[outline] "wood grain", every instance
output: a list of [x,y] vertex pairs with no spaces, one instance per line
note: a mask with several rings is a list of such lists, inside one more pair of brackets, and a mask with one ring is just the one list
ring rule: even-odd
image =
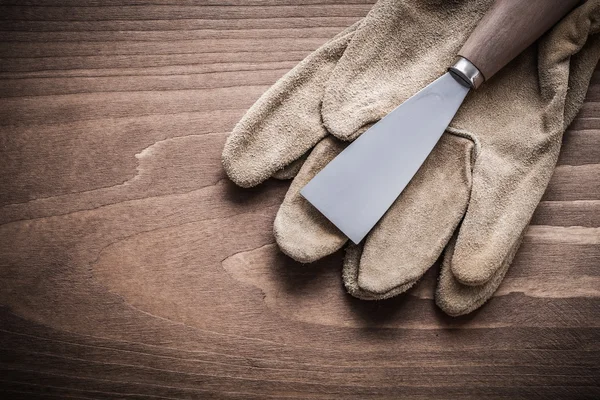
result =
[[435,307],[432,297],[437,271],[433,270],[409,293],[388,301],[363,302],[346,295],[341,284],[341,254],[310,265],[300,265],[279,253],[272,239],[271,224],[288,184],[272,181],[252,190],[237,189],[225,177],[219,161],[224,138],[244,112],[272,83],[317,46],[367,13],[373,0],[217,0],[189,1],[0,0],[0,391],[4,398],[146,399],[262,399],[273,398],[322,399],[421,398],[600,399],[600,69],[595,73],[584,107],[566,135],[558,167],[512,267],[495,297],[479,311],[462,318],[448,318]]

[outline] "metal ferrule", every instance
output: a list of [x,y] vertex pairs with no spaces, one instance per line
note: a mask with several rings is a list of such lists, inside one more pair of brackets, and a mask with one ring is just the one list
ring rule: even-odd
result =
[[453,66],[449,68],[449,72],[454,76],[458,78],[472,88],[477,89],[485,80],[483,76],[479,70],[469,61],[463,57],[459,57],[459,58]]

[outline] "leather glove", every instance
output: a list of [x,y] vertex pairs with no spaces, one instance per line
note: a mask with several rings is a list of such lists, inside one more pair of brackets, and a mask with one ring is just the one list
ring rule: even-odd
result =
[[[442,138],[408,186],[360,246],[349,246],[345,256],[343,278],[350,295],[365,299],[383,299],[402,293],[414,284],[445,252],[435,302],[450,316],[471,312],[491,297],[505,275],[529,221],[549,181],[560,150],[562,134],[581,106],[589,81],[600,56],[600,0],[588,1],[574,10],[541,39],[476,91],[470,94]],[[222,162],[229,177],[240,186],[251,187],[270,177],[295,177],[275,220],[275,237],[282,251],[300,262],[311,262],[342,248],[348,239],[298,194],[301,188],[351,141],[413,94],[445,72],[461,46],[492,1],[416,1],[380,0],[366,17],[322,46],[287,74],[262,96],[234,129],[225,146]]]

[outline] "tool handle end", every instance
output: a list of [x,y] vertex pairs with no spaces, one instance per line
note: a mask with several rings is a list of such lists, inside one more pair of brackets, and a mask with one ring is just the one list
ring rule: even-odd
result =
[[459,52],[458,55],[470,61],[482,74],[486,81],[540,37],[580,2],[579,0],[496,0],[489,10],[479,23]]

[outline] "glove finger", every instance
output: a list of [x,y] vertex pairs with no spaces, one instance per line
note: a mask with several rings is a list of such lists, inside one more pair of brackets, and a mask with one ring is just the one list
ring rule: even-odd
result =
[[234,128],[225,145],[222,157],[224,169],[232,181],[243,188],[257,185],[300,157],[328,134],[322,123],[320,110],[322,98],[330,75],[358,26],[357,22],[314,52],[283,77],[264,94],[259,99],[248,111]]
[[375,4],[339,62],[330,81],[323,99],[322,113],[324,122],[330,133],[343,140],[353,140],[370,125],[378,121],[411,96],[442,75],[453,62],[457,52],[487,8],[489,1],[454,1],[450,2],[432,1],[380,0]]
[[436,146],[407,187],[366,239],[360,260],[360,265],[356,274],[349,274],[347,286],[353,288],[351,293],[361,298],[387,298],[406,290],[424,274],[439,257],[463,216],[468,203],[471,184],[471,161],[474,145],[471,140],[451,134],[444,134]]
[[300,190],[328,163],[347,146],[347,143],[338,140],[331,136],[328,136],[315,146],[291,184],[289,189],[277,213],[274,224],[274,235],[279,246],[283,253],[300,262],[306,263],[315,261],[339,250],[347,242],[347,237],[339,230],[300,194]]
[[[460,228],[453,255],[449,258],[453,275],[460,282],[465,285],[478,286],[485,284],[497,273],[527,226],[550,178],[556,158],[541,156],[528,167],[509,162],[496,162],[500,158],[491,151],[482,150],[477,159],[473,173],[473,187],[468,208]],[[557,154],[559,143],[555,143],[549,152]]]
[[582,105],[589,87],[590,80],[598,64],[600,53],[600,0],[583,2],[557,25],[540,44],[538,58],[540,65],[537,71],[543,75],[540,79],[540,91],[545,96],[551,96],[562,85],[553,78],[557,70],[563,69],[569,78],[566,88],[567,92],[564,104],[564,128],[566,129],[575,117]]
[[299,158],[293,161],[287,165],[283,168],[273,173],[272,177],[276,179],[282,180],[286,180],[293,179],[297,175],[309,154],[310,153],[305,153]]
[[457,237],[453,237],[447,248],[442,265],[435,297],[436,304],[447,314],[451,316],[458,316],[467,314],[482,306],[485,302],[491,298],[503,280],[509,268],[511,262],[521,242],[521,239],[514,245],[501,265],[487,282],[482,285],[476,286],[465,285],[459,282],[453,274],[451,268],[453,255]]
[[392,289],[380,295],[362,289],[358,284],[358,276],[360,268],[360,263],[363,250],[363,245],[350,244],[346,249],[346,253],[344,259],[343,273],[342,276],[345,287],[348,293],[354,297],[364,300],[381,300],[393,297],[406,291],[415,284],[416,284],[418,280],[407,282]]

